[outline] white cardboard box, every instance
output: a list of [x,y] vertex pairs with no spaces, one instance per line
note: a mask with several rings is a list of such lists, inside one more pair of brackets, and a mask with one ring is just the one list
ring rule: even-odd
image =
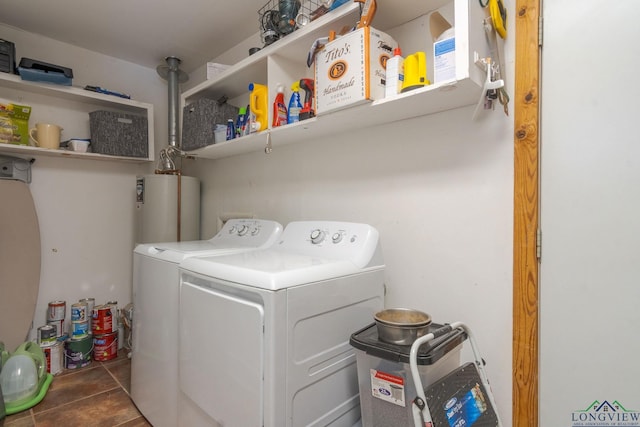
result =
[[365,27],[344,35],[329,43],[315,57],[315,82],[316,114],[319,115],[372,100],[384,98],[385,92],[385,74],[386,62],[392,55],[393,50],[397,45],[394,39],[382,32],[370,27]]
[[207,65],[207,80],[213,79],[214,78],[226,70],[230,67],[230,65],[208,62]]

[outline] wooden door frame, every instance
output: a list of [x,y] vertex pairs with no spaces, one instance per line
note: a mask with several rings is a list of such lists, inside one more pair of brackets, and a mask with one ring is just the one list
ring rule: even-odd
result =
[[513,344],[512,349],[513,365],[512,390],[513,396],[512,411],[512,426],[517,427],[537,427],[539,415],[538,395],[539,373],[539,286],[537,244],[539,213],[539,128],[540,61],[539,30],[541,0],[516,0],[515,19],[516,34],[514,108],[514,233],[513,260]]

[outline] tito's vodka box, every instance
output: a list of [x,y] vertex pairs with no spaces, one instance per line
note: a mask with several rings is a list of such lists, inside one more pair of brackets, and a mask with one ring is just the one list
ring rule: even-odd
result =
[[318,53],[315,59],[315,74],[316,114],[322,114],[369,101],[384,98],[385,92],[385,76],[386,62],[392,55],[393,50],[397,45],[394,39],[382,32],[370,27],[363,27],[340,37],[326,44],[323,50]]

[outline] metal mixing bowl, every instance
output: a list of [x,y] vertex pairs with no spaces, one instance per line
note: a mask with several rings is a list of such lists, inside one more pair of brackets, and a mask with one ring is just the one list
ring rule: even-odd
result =
[[431,316],[421,311],[403,308],[384,309],[374,315],[378,333],[378,338],[384,342],[399,345],[411,345],[418,338],[428,333],[429,326],[432,320]]

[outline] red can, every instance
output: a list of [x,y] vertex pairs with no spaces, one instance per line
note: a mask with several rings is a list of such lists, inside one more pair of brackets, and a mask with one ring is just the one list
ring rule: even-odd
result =
[[113,311],[111,306],[107,305],[99,305],[94,307],[92,317],[92,330],[94,335],[100,335],[109,334],[114,332],[113,327]]
[[94,335],[93,341],[94,343],[93,352],[93,356],[94,360],[99,361],[105,361],[113,359],[117,357],[117,349],[118,345],[117,338],[118,332],[114,333],[99,335]]

